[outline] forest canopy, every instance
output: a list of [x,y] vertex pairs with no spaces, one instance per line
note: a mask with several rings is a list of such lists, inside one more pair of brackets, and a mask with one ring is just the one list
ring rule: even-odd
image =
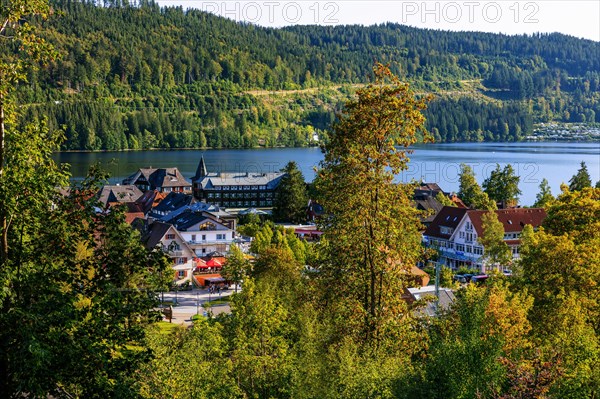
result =
[[[62,150],[112,150],[162,148],[231,148],[265,146],[304,146],[313,144],[314,132],[322,136],[344,103],[361,87],[370,81],[373,60],[388,64],[393,73],[414,87],[417,93],[433,93],[437,95],[425,113],[428,129],[437,141],[515,141],[524,139],[538,122],[600,123],[600,58],[600,43],[559,34],[544,34],[513,36],[485,33],[424,30],[391,23],[371,26],[295,26],[275,29],[239,23],[198,10],[159,6],[151,1],[107,0],[98,5],[91,1],[53,0],[54,13],[43,24],[43,37],[55,46],[60,55],[50,68],[29,73],[27,83],[22,84],[16,97],[26,107],[25,118],[32,121],[47,116],[50,129],[64,128],[67,137]],[[12,52],[15,48],[3,48],[0,52]]]

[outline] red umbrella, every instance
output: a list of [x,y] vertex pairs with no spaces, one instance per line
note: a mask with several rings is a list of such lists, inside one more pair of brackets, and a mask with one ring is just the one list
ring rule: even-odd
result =
[[205,263],[209,267],[218,267],[222,266],[222,264],[219,260],[215,259],[211,259]]

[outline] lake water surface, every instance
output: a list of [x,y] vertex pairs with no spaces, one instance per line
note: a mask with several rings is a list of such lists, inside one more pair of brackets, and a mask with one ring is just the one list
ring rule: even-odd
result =
[[[438,183],[446,191],[458,190],[458,173],[460,164],[465,163],[472,166],[480,184],[499,163],[502,167],[511,162],[521,179],[520,186],[522,193],[520,202],[524,205],[531,205],[535,200],[539,184],[543,178],[548,179],[554,195],[558,193],[561,182],[566,182],[577,172],[581,161],[585,161],[594,185],[600,178],[600,143],[540,142],[522,143],[463,143],[414,145],[409,166],[398,178],[403,181],[414,179]],[[110,183],[118,183],[141,167],[178,167],[186,178],[194,176],[199,159],[203,154],[209,172],[271,172],[283,168],[288,161],[296,161],[308,182],[315,177],[314,169],[324,157],[319,148],[276,148],[272,149],[207,150],[186,150],[84,153],[57,153],[54,157],[57,162],[70,164],[73,178],[80,179],[86,174],[90,165],[99,162],[111,175]]]

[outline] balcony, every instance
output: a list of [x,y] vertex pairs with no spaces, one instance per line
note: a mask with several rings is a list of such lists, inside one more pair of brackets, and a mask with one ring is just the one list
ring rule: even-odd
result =
[[166,250],[165,252],[171,257],[183,257],[183,251],[181,250]]

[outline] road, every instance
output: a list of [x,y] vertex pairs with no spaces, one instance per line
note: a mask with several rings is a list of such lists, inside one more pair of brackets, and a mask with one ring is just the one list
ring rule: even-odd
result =
[[187,326],[192,324],[191,317],[197,314],[201,315],[208,311],[212,311],[213,315],[230,312],[230,306],[227,304],[214,306],[210,309],[206,309],[202,306],[207,302],[228,296],[234,293],[233,287],[228,290],[223,290],[220,294],[214,293],[209,293],[207,289],[194,289],[190,291],[164,292],[164,301],[168,303],[176,303],[179,305],[173,307],[173,314],[172,323],[182,324]]

